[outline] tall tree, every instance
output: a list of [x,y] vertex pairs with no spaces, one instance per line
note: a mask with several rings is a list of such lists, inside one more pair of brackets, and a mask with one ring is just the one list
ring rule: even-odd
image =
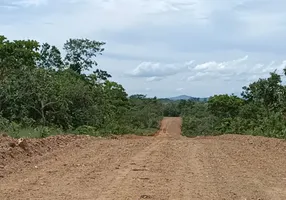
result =
[[81,74],[83,70],[88,70],[93,67],[97,66],[97,62],[93,59],[98,55],[101,55],[104,50],[103,45],[105,45],[105,43],[87,39],[69,39],[64,45],[64,49],[66,52],[65,60],[67,65],[69,66],[69,68],[75,71],[80,74]]
[[285,87],[283,87],[281,83],[282,83],[281,76],[274,72],[270,73],[270,77],[266,79],[260,79],[246,87],[245,85],[243,88],[244,91],[242,93],[243,98],[247,100],[248,102],[252,102],[257,103],[263,105],[266,110],[268,115],[271,110],[276,110],[280,108],[281,108],[282,104],[284,104],[285,98]]
[[61,53],[58,48],[54,46],[51,46],[47,43],[43,43],[45,44],[42,44],[40,52],[40,58],[39,58],[37,63],[39,67],[43,67],[49,69],[62,69],[64,64],[62,60]]
[[211,113],[218,117],[223,117],[221,118],[227,117],[225,118],[232,117],[232,118],[238,115],[240,106],[244,105],[243,104],[243,100],[237,96],[224,94],[225,95],[215,95],[208,100],[208,108]]
[[36,61],[39,57],[40,55],[38,52],[39,47],[39,43],[37,41],[31,40],[15,40],[11,42],[11,41],[7,40],[7,38],[1,35],[0,36],[0,82],[11,70],[18,69],[31,68],[35,67],[36,63]]

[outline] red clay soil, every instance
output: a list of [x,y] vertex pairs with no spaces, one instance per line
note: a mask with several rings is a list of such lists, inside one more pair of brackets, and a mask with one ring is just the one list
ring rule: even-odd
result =
[[181,137],[181,131],[182,119],[178,117],[165,117],[161,122],[160,126],[160,130],[154,135],[158,137],[163,137],[176,138]]
[[[19,139],[15,139],[10,137],[5,134],[0,134],[0,168],[8,164],[16,163],[19,161],[27,161],[27,159],[32,158],[32,159],[36,156],[41,156],[49,152],[55,151],[55,150],[63,148],[69,145],[79,145],[83,139],[84,142],[88,136],[64,135],[54,136],[42,139],[25,139],[21,138]],[[1,170],[0,175],[1,177]]]
[[[238,200],[286,200],[286,142],[282,140],[259,137],[236,135],[229,135],[209,137],[186,138],[180,135],[181,118],[165,118],[162,122],[161,132],[154,137],[144,137],[103,139],[81,136],[59,136],[43,139],[27,140],[29,155],[18,145],[18,141],[7,137],[1,137],[0,142],[2,159],[0,169],[0,199],[49,199],[53,200],[62,199],[72,200],[85,199],[94,200],[115,199],[113,200],[124,199],[136,200],[140,199],[173,200],[177,199]],[[17,144],[11,146],[11,141]],[[11,152],[10,158],[6,152]]]

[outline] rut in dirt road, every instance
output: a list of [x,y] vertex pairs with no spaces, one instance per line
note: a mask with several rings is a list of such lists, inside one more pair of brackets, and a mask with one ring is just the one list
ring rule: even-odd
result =
[[20,159],[15,159],[1,167],[3,177],[0,180],[0,199],[48,199],[55,200],[59,199],[76,200],[81,199],[96,200],[127,199],[134,200],[145,199],[164,200],[168,199],[173,200],[181,199],[186,200],[194,199],[219,200],[225,199],[246,200],[272,200],[286,200],[286,161],[285,156],[286,144],[284,140],[272,139],[260,137],[229,135],[214,137],[200,137],[191,139],[181,136],[181,118],[165,118],[161,124],[161,130],[153,137],[137,137],[113,139],[101,139],[89,137],[81,138],[79,142],[72,140],[70,144],[42,155],[35,155],[30,158]]
[[163,137],[176,138],[181,137],[181,133],[182,119],[178,117],[165,117],[161,122],[160,130],[159,131],[155,136]]

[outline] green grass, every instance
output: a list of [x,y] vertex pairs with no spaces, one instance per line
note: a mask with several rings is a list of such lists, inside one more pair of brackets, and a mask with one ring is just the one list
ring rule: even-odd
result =
[[[32,127],[28,127],[26,128],[22,128],[6,130],[5,130],[1,132],[5,132],[10,136],[14,138],[44,138],[50,136],[65,134],[70,133],[70,134],[83,135],[89,135],[97,137],[99,136],[104,137],[109,135],[111,134],[107,134],[102,131],[95,131],[93,130],[89,127],[85,127],[77,130],[64,132],[60,129],[48,127],[38,127],[34,128]],[[151,136],[155,134],[155,133],[159,130],[154,128],[150,128],[148,129],[136,129],[129,133],[127,134],[133,134],[141,136]]]
[[135,136],[136,135],[145,136],[152,136],[159,130],[154,128],[150,128],[148,129],[138,129],[134,131]]
[[64,134],[63,131],[62,131],[59,129],[47,127],[37,127],[35,128],[29,127],[25,128],[21,128],[17,130],[11,130],[6,131],[11,137],[18,138],[42,138],[55,135]]

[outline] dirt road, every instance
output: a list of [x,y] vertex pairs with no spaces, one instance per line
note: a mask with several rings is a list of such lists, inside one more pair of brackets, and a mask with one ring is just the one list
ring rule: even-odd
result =
[[125,200],[153,199],[158,200],[190,200],[194,199],[211,200],[259,200],[286,200],[286,141],[259,137],[232,135],[213,137],[200,137],[191,139],[180,136],[180,130],[181,122],[180,118],[167,118],[163,120],[160,133],[153,137],[134,137],[114,139],[100,139],[88,137],[81,137],[73,140],[59,148],[39,154],[34,154],[24,157],[5,157],[6,154],[2,148],[2,158],[9,162],[5,162],[0,168],[0,199],[46,199],[55,200],[59,199],[74,200],[86,199],[91,200],[102,200],[106,199]]

